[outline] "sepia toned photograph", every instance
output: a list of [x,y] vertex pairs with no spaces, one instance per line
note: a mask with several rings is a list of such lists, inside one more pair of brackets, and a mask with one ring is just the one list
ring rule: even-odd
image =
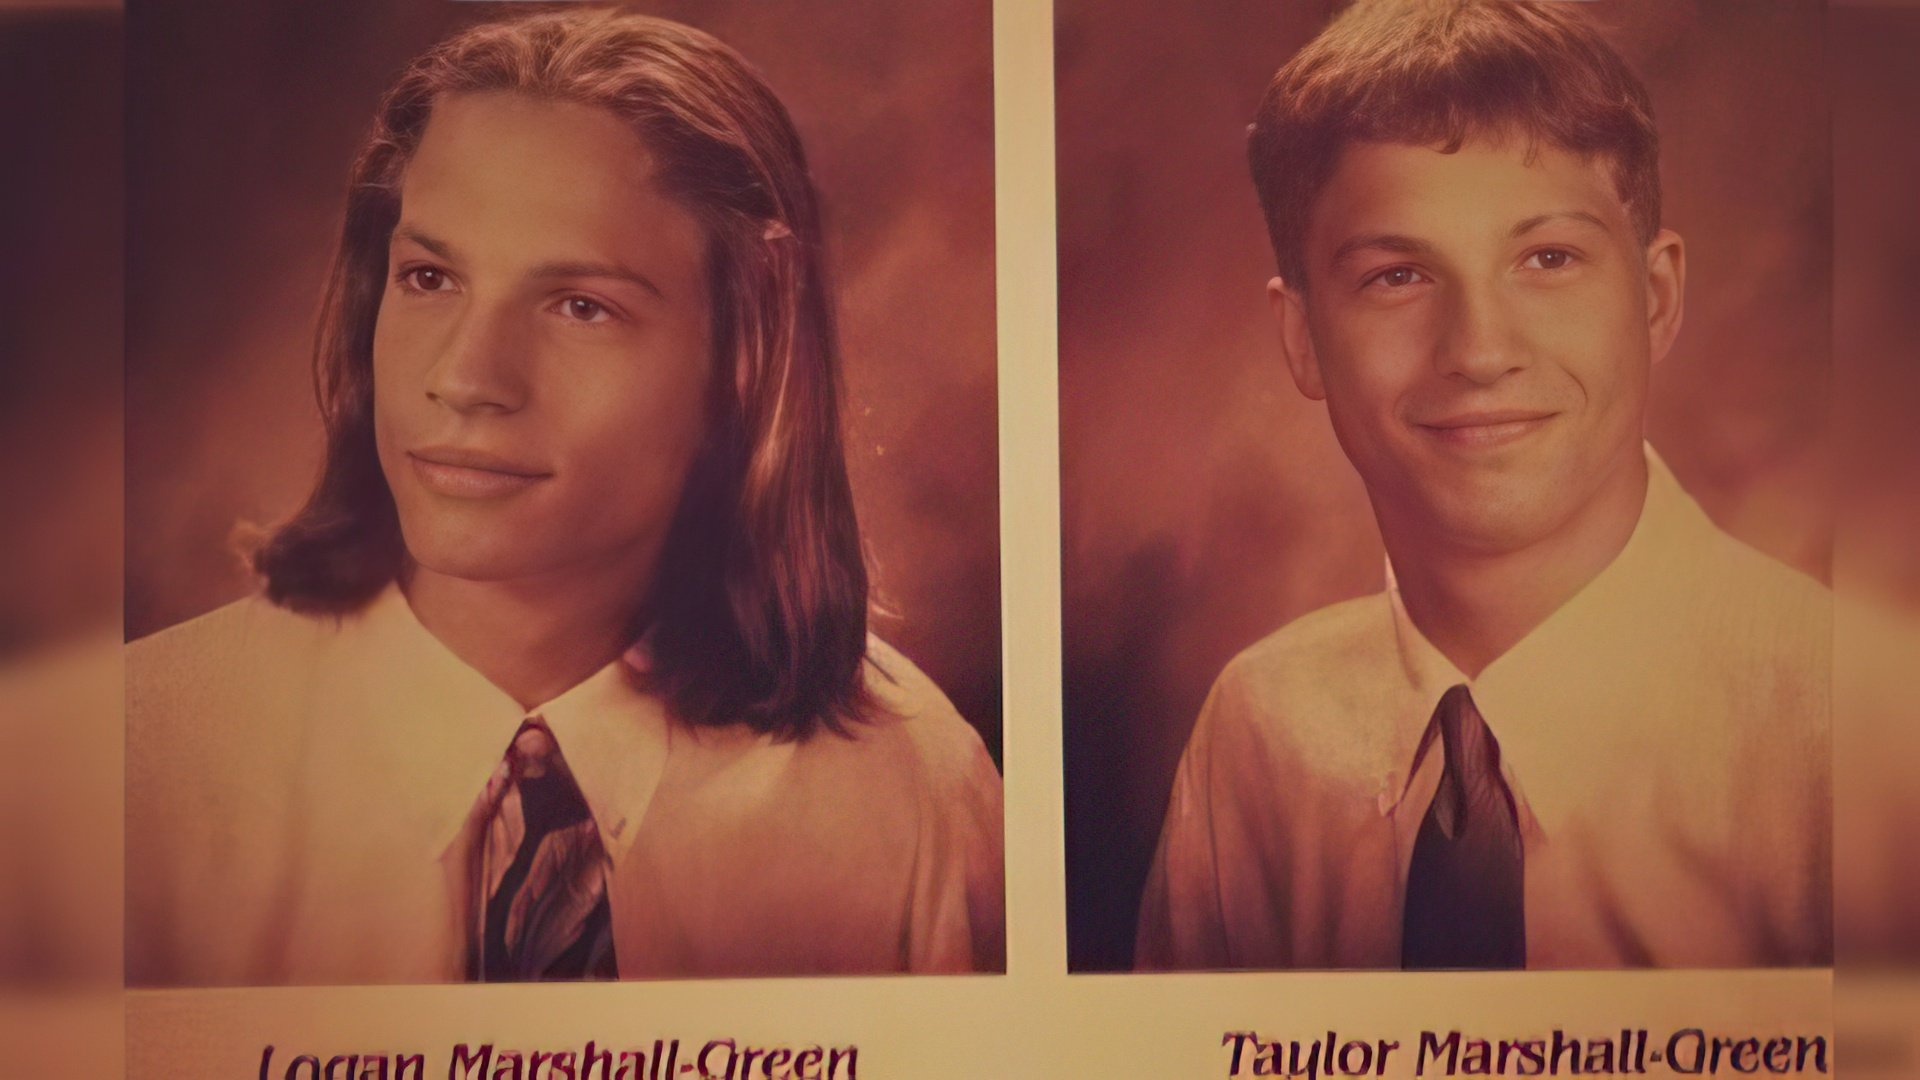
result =
[[[1832,221],[1820,6],[1407,0],[1235,5],[1177,25],[1065,0],[1056,5],[1068,959],[1074,971],[1819,967],[1832,964],[1829,396]],[[1164,89],[1141,108],[1116,109],[1118,87],[1153,69]]]
[[1514,1073],[1910,1072],[1920,1030],[1920,800],[1909,764],[1920,751],[1920,369],[1910,268],[1920,247],[1920,4],[1903,0],[1111,0],[0,0],[0,252],[9,573],[0,577],[0,727],[14,766],[0,799],[0,1075],[640,1077],[1411,1076]]
[[129,12],[127,436],[127,977],[131,986],[350,984],[1004,971],[990,6],[971,0],[922,5],[767,3],[410,3],[151,3]]

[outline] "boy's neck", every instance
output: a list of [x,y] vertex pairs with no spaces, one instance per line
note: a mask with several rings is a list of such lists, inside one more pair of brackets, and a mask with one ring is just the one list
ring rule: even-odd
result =
[[415,566],[403,587],[416,618],[448,649],[528,710],[548,702],[617,659],[630,645],[640,584],[629,588],[609,587],[604,575],[548,575],[537,580],[477,581],[457,578]]
[[1636,454],[1576,515],[1551,534],[1513,551],[1490,553],[1432,543],[1432,534],[1384,537],[1403,605],[1419,631],[1468,678],[1476,678],[1489,664],[1515,646],[1610,565],[1630,540],[1644,507],[1649,478],[1644,456]]

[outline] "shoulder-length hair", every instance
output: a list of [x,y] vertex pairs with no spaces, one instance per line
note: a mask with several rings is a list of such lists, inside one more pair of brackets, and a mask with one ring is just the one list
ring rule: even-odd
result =
[[372,341],[387,274],[388,244],[400,214],[400,181],[441,95],[507,91],[605,108],[626,120],[658,166],[656,182],[704,224],[714,357],[708,396],[708,437],[690,473],[649,594],[635,599],[651,662],[646,678],[684,721],[711,724],[739,723],[783,737],[803,737],[823,726],[842,734],[869,703],[863,685],[869,583],[841,445],[835,332],[816,199],[797,132],[781,102],[739,54],[705,33],[671,22],[607,9],[579,9],[478,25],[453,36],[410,63],[387,93],[352,171],[340,244],[327,286],[314,355],[315,386],[326,431],[326,462],[308,501],[252,553],[269,599],[294,610],[341,613],[359,608],[408,570],[409,560],[375,448]]

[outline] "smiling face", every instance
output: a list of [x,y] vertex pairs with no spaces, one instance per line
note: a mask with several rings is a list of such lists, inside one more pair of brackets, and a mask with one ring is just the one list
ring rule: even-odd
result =
[[1643,483],[1641,444],[1651,364],[1666,352],[1678,327],[1683,265],[1679,237],[1664,231],[1643,247],[1604,164],[1543,145],[1529,156],[1524,147],[1475,140],[1453,154],[1406,144],[1359,143],[1348,146],[1315,205],[1304,247],[1308,279],[1304,290],[1277,280],[1269,287],[1292,373],[1303,394],[1326,400],[1336,437],[1364,480],[1384,533],[1489,554],[1523,549],[1568,525],[1587,508],[1628,502],[1606,497]]
[[605,575],[610,588],[643,587],[676,508],[684,479],[702,441],[711,352],[703,231],[694,217],[657,188],[647,151],[628,125],[607,110],[505,93],[442,98],[405,172],[373,345],[376,442],[410,557],[424,570],[473,581],[535,580],[557,574]]

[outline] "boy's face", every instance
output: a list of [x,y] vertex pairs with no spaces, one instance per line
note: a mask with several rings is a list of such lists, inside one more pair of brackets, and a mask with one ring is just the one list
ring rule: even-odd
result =
[[1294,379],[1305,394],[1326,400],[1336,437],[1364,480],[1384,531],[1488,555],[1525,548],[1566,525],[1611,484],[1637,483],[1651,364],[1665,353],[1678,327],[1683,268],[1679,238],[1666,231],[1643,248],[1604,164],[1558,150],[1474,141],[1451,155],[1418,146],[1358,142],[1347,147],[1315,207],[1305,245],[1306,289],[1277,280],[1269,287]]
[[657,189],[646,150],[627,125],[605,110],[496,92],[441,100],[405,173],[373,346],[376,443],[410,555],[426,570],[469,580],[509,581],[603,571],[613,588],[644,585],[702,438],[711,349],[702,227]]

